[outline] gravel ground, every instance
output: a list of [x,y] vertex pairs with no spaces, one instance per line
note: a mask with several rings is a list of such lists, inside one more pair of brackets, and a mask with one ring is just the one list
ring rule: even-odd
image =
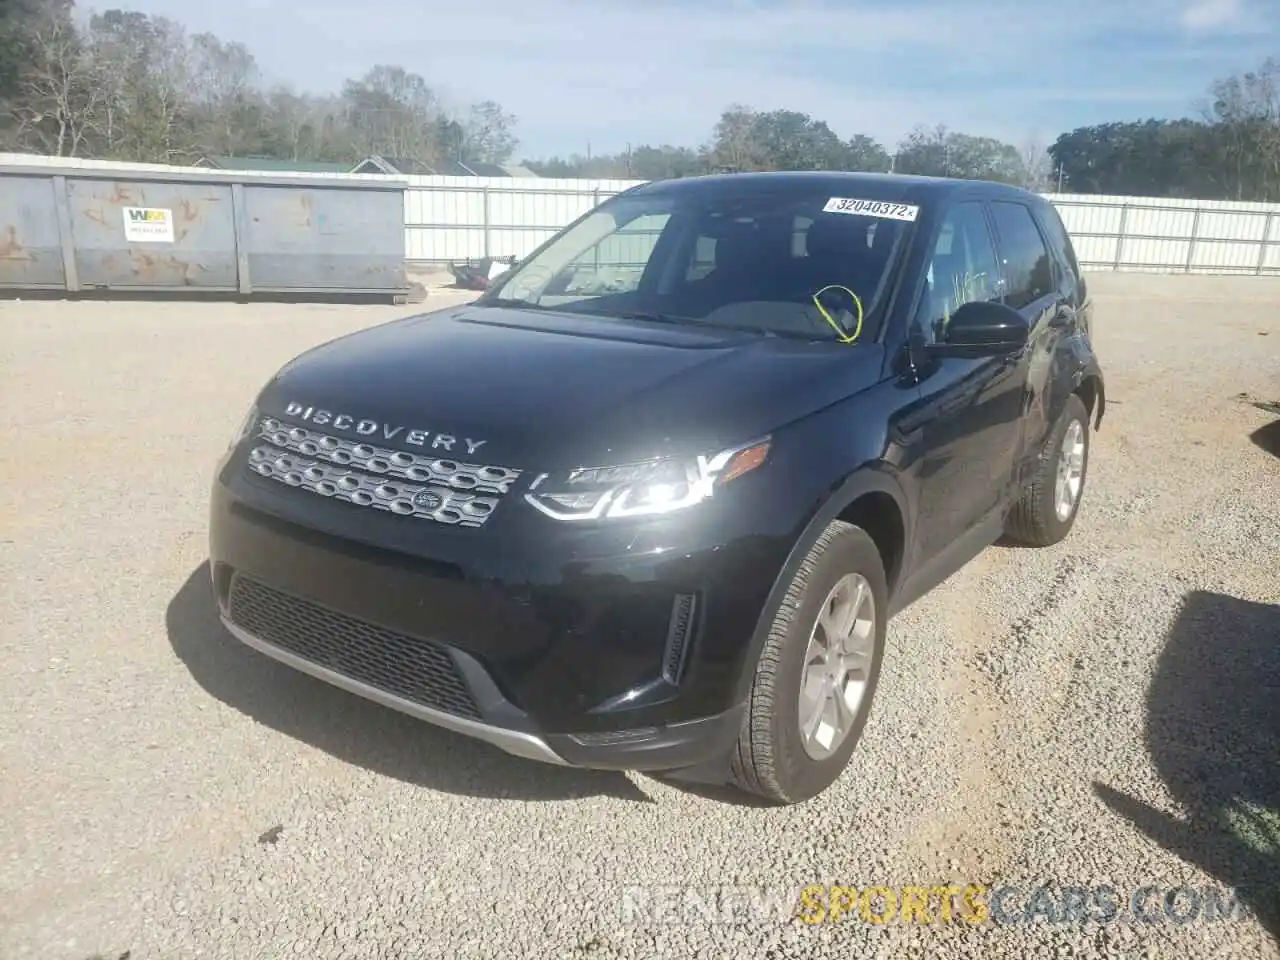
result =
[[[1097,275],[1098,345],[1109,380],[1109,413],[1095,441],[1086,503],[1070,540],[1043,552],[995,546],[895,621],[880,696],[853,768],[829,793],[797,809],[762,809],[638,776],[573,772],[522,761],[343,694],[241,648],[217,628],[206,580],[206,496],[213,465],[256,389],[279,365],[309,345],[384,319],[444,304],[435,292],[422,307],[0,302],[0,651],[0,958],[547,957],[1280,957],[1280,522],[1280,439],[1256,401],[1280,400],[1280,280]],[[1039,904],[1032,888],[1049,883],[1049,912],[1035,922],[949,922],[868,924],[857,909],[837,923],[790,918],[801,886],[947,885],[1013,889],[1000,916]],[[1124,914],[1133,891],[1148,885],[1155,921],[1049,922],[1074,887],[1112,886]],[[1196,896],[1237,887],[1256,915],[1211,923],[1195,913]],[[1163,913],[1162,893],[1187,886],[1175,902],[1182,924]]]

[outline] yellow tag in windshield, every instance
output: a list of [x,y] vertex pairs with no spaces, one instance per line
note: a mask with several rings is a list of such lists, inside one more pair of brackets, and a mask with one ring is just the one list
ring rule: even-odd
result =
[[[853,291],[842,285],[832,284],[822,288],[812,295],[812,299],[820,314],[833,329],[841,343],[853,343],[859,336],[863,327],[864,312],[861,300]],[[852,333],[845,333],[844,329],[834,318],[821,301],[822,295],[832,291],[840,291],[847,294],[851,298],[856,318],[856,322]]]

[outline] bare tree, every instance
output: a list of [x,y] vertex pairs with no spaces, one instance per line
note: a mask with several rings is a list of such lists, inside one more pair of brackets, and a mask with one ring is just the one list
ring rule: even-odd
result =
[[715,168],[730,171],[745,171],[766,169],[768,165],[767,149],[759,137],[758,112],[745,104],[731,104],[722,113],[712,133],[712,141],[707,150]]
[[1229,181],[1238,200],[1247,195],[1269,200],[1280,180],[1280,60],[1268,57],[1258,69],[1215,81],[1210,88],[1210,103],[1203,109],[1207,120],[1219,128],[1226,139],[1221,148],[1230,166]]
[[338,97],[301,95],[281,85],[270,90],[265,97],[262,144],[268,154],[293,160],[312,159],[351,161],[359,151],[353,144],[350,131],[344,121],[346,107]]
[[90,20],[85,36],[88,55],[92,57],[103,101],[99,129],[102,140],[102,152],[110,158],[129,159],[137,152],[130,150],[130,126],[137,113],[134,95],[139,74],[144,68],[145,42],[136,36],[140,20],[146,21],[142,14],[123,14],[119,11],[109,11],[104,15],[94,15]]
[[193,158],[199,151],[193,91],[195,81],[194,58],[182,27],[174,21],[137,12],[112,9],[90,19],[87,45],[101,80],[104,104],[101,132],[106,154],[118,159],[167,162]]
[[397,66],[378,65],[358,80],[347,81],[343,94],[354,143],[364,155],[376,154],[430,161],[439,154],[438,121],[443,117],[438,99],[422,77]]
[[31,61],[20,72],[18,86],[18,101],[12,111],[18,125],[17,136],[21,144],[55,156],[77,156],[86,138],[95,129],[104,101],[104,93],[93,59],[87,55],[74,24],[68,16],[51,15],[43,18],[30,28],[29,39]]
[[152,16],[155,44],[150,51],[149,90],[150,106],[148,128],[153,145],[151,153],[162,162],[169,163],[193,158],[200,152],[191,107],[193,76],[193,61],[184,28],[176,22],[166,18]]
[[197,134],[202,151],[224,155],[241,153],[258,138],[265,108],[257,86],[258,71],[255,59],[242,43],[224,42],[213,34],[203,33],[193,37],[190,46],[190,90]]
[[74,0],[0,0],[0,144],[49,154],[97,156],[126,161],[185,163],[204,153],[352,162],[371,153],[433,161],[444,155],[500,162],[509,159],[515,147],[514,118],[493,101],[459,105],[449,117],[435,92],[421,76],[396,65],[377,65],[362,77],[348,81],[341,93],[315,96],[278,88],[264,91],[254,58],[246,46],[205,33],[188,36],[180,24],[164,17],[112,7],[87,16],[83,25],[73,18]]
[[273,146],[278,154],[295,161],[317,152],[316,131],[305,99],[286,87],[275,87],[266,95],[265,120],[267,128],[273,133],[275,142]]
[[463,136],[461,150],[463,158],[490,163],[503,163],[509,160],[519,143],[514,133],[516,122],[515,117],[493,101],[484,101],[471,106],[465,118],[460,121]]
[[1021,187],[1036,192],[1043,193],[1052,190],[1053,162],[1044,143],[1037,134],[1033,134],[1024,143],[1020,151],[1021,173]]

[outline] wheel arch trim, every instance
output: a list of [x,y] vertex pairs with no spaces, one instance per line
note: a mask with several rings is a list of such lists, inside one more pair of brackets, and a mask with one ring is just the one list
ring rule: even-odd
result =
[[1050,429],[1060,415],[1068,397],[1073,394],[1078,394],[1085,383],[1092,383],[1095,394],[1095,403],[1092,415],[1094,433],[1098,430],[1102,421],[1106,403],[1105,380],[1098,360],[1084,336],[1074,335],[1063,346],[1069,359],[1060,387],[1052,392],[1048,423]]
[[735,703],[744,700],[749,694],[757,663],[773,623],[773,613],[782,601],[799,567],[829,523],[837,518],[860,497],[874,493],[886,494],[893,499],[901,515],[904,541],[896,585],[900,585],[906,578],[906,559],[913,534],[912,517],[905,492],[894,474],[886,464],[877,463],[859,469],[832,487],[811,513],[808,521],[794,542],[767,596],[746,650],[735,688]]

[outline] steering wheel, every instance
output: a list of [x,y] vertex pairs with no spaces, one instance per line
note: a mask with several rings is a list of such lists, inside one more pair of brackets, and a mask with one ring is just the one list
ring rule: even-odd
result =
[[504,294],[515,299],[528,299],[536,303],[542,294],[534,298],[534,292],[544,287],[552,278],[552,271],[547,266],[535,266],[517,274]]

